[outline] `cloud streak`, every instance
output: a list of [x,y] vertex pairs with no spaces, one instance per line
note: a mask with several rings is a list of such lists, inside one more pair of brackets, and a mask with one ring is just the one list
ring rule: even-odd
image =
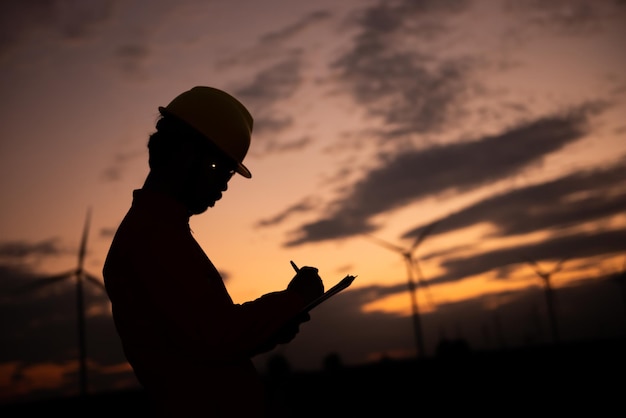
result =
[[[623,214],[626,207],[626,156],[613,165],[577,172],[549,181],[514,190],[491,197],[440,219],[441,223],[432,234],[442,234],[487,222],[493,229],[489,235],[495,237],[521,235],[543,230],[557,232],[568,227],[609,218],[613,216]],[[404,234],[403,238],[416,237],[424,226],[419,226]]]
[[281,144],[277,144],[274,135],[292,125],[293,121],[290,114],[277,112],[275,105],[293,96],[302,82],[302,60],[299,53],[293,53],[284,59],[257,73],[253,81],[246,86],[239,89],[234,93],[251,111],[255,115],[254,119],[255,148],[263,153],[270,149],[281,149]]
[[31,257],[37,257],[54,256],[67,253],[67,251],[58,247],[58,240],[54,239],[50,239],[34,243],[23,241],[10,241],[0,242],[0,259],[6,259],[12,262],[18,262],[23,261]]
[[51,1],[25,2],[3,2],[0,17],[0,54],[5,53],[22,40],[36,33],[43,32],[49,35],[56,36],[65,41],[74,41],[87,39],[91,36],[97,26],[109,20],[113,14],[114,0],[99,0],[87,2],[72,2],[53,0]]
[[427,45],[432,45],[434,40],[453,31],[449,28],[444,30],[448,18],[465,10],[468,2],[461,0],[441,2],[425,1],[415,2],[411,1],[381,2],[363,11],[356,20],[358,33],[350,50],[330,65],[338,74],[338,79],[359,105],[364,107],[370,116],[381,120],[385,126],[380,133],[380,141],[392,139],[403,139],[406,135],[436,131],[453,115],[459,114],[458,101],[466,89],[470,62],[464,57],[446,59],[436,58]]
[[289,247],[311,242],[342,238],[373,231],[376,227],[369,221],[373,216],[431,196],[440,196],[446,193],[462,193],[510,177],[542,162],[546,156],[584,137],[587,133],[586,122],[593,107],[585,107],[567,114],[545,117],[511,129],[498,135],[484,137],[476,140],[436,146],[421,150],[411,150],[383,160],[380,166],[370,171],[354,185],[348,194],[331,203],[324,218],[303,225],[293,232],[296,236],[284,244]]
[[440,266],[445,269],[445,273],[428,279],[429,285],[459,281],[470,277],[502,268],[499,277],[508,278],[507,273],[511,267],[524,262],[525,257],[538,261],[553,261],[565,258],[584,258],[626,252],[626,229],[613,229],[560,235],[538,242],[513,246],[464,257],[447,257]]

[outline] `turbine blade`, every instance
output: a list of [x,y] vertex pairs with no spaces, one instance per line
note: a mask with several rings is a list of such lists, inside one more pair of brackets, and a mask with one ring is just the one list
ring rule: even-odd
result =
[[423,229],[417,237],[415,241],[411,247],[411,252],[413,252],[424,240],[441,221],[442,220],[438,220],[434,222],[433,222],[425,227]]
[[364,234],[367,236],[376,243],[383,247],[384,247],[391,250],[395,252],[399,252],[399,253],[403,254],[407,253],[405,249],[385,241],[369,234]]
[[103,282],[95,276],[91,275],[90,273],[84,272],[84,276],[87,280],[96,285],[102,289],[106,291],[106,289]]
[[87,213],[83,231],[78,257],[78,270],[82,270],[84,264],[84,260],[86,252],[86,248],[87,242],[90,223],[91,213],[91,207],[88,207]]
[[537,263],[533,260],[528,257],[522,255],[521,260],[532,267],[535,273],[542,278],[545,279],[546,275],[541,269]]
[[559,261],[552,270],[551,273],[555,273],[561,271],[562,267],[564,263],[569,257],[565,257],[560,260]]

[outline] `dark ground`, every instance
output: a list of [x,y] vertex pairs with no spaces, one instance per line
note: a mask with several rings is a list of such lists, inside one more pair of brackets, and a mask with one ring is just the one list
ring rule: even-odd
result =
[[[291,372],[286,363],[277,362],[271,373],[265,376],[275,417],[381,417],[439,415],[461,414],[483,415],[532,413],[536,415],[574,413],[578,416],[623,416],[626,403],[626,339],[615,340],[582,342],[489,352],[471,352],[453,344],[443,347],[438,356],[415,360],[388,360],[360,366],[342,367],[340,362],[328,363],[326,370],[318,372]],[[71,398],[0,406],[0,418],[50,415],[68,417],[111,417],[117,415],[140,417],[146,416],[145,398],[141,391],[93,394],[83,399]]]

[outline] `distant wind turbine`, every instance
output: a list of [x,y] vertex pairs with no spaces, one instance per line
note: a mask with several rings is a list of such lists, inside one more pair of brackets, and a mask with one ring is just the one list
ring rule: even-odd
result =
[[412,313],[417,357],[423,357],[425,352],[423,333],[417,298],[417,287],[415,281],[414,273],[417,273],[417,280],[420,286],[424,288],[429,303],[433,306],[432,298],[427,288],[427,284],[424,279],[418,260],[414,257],[414,253],[426,237],[439,222],[439,221],[430,224],[425,227],[416,238],[413,244],[407,249],[398,246],[387,242],[368,234],[368,237],[381,246],[401,254],[405,262],[407,273],[407,282],[411,300]]
[[619,271],[613,275],[613,278],[617,284],[621,287],[621,293],[624,309],[626,315],[626,257],[625,257],[623,265],[620,271]]
[[84,262],[91,215],[91,210],[89,207],[87,214],[78,254],[78,262],[77,267],[67,272],[36,280],[24,288],[31,290],[69,279],[75,279],[76,287],[77,322],[78,336],[79,368],[79,383],[80,395],[85,395],[87,391],[87,376],[86,355],[85,332],[85,314],[83,288],[83,281],[87,280],[104,290],[104,284],[94,276],[84,270]]
[[551,283],[551,279],[554,274],[562,270],[563,263],[567,260],[567,256],[556,263],[552,270],[548,271],[542,270],[536,262],[526,257],[522,260],[530,265],[538,276],[543,280],[549,319],[554,343],[559,343],[560,340],[556,315],[555,308],[554,292]]

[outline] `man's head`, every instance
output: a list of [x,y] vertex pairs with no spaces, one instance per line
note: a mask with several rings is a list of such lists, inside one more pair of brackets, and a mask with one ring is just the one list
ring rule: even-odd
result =
[[182,93],[175,98],[165,107],[158,107],[163,116],[171,116],[180,120],[193,128],[224,153],[237,162],[237,172],[247,178],[251,178],[251,173],[242,163],[249,148],[253,124],[253,118],[243,104],[226,92],[215,88],[203,86],[197,86],[187,91]]
[[252,127],[252,118],[243,105],[231,96],[219,90],[207,87],[196,87],[176,97],[167,107],[160,107],[161,116],[156,125],[157,131],[151,135],[148,143],[152,185],[158,184],[187,206],[191,214],[198,214],[213,206],[227,188],[227,183],[235,172],[247,178],[251,177],[250,171],[241,163],[249,147]]

